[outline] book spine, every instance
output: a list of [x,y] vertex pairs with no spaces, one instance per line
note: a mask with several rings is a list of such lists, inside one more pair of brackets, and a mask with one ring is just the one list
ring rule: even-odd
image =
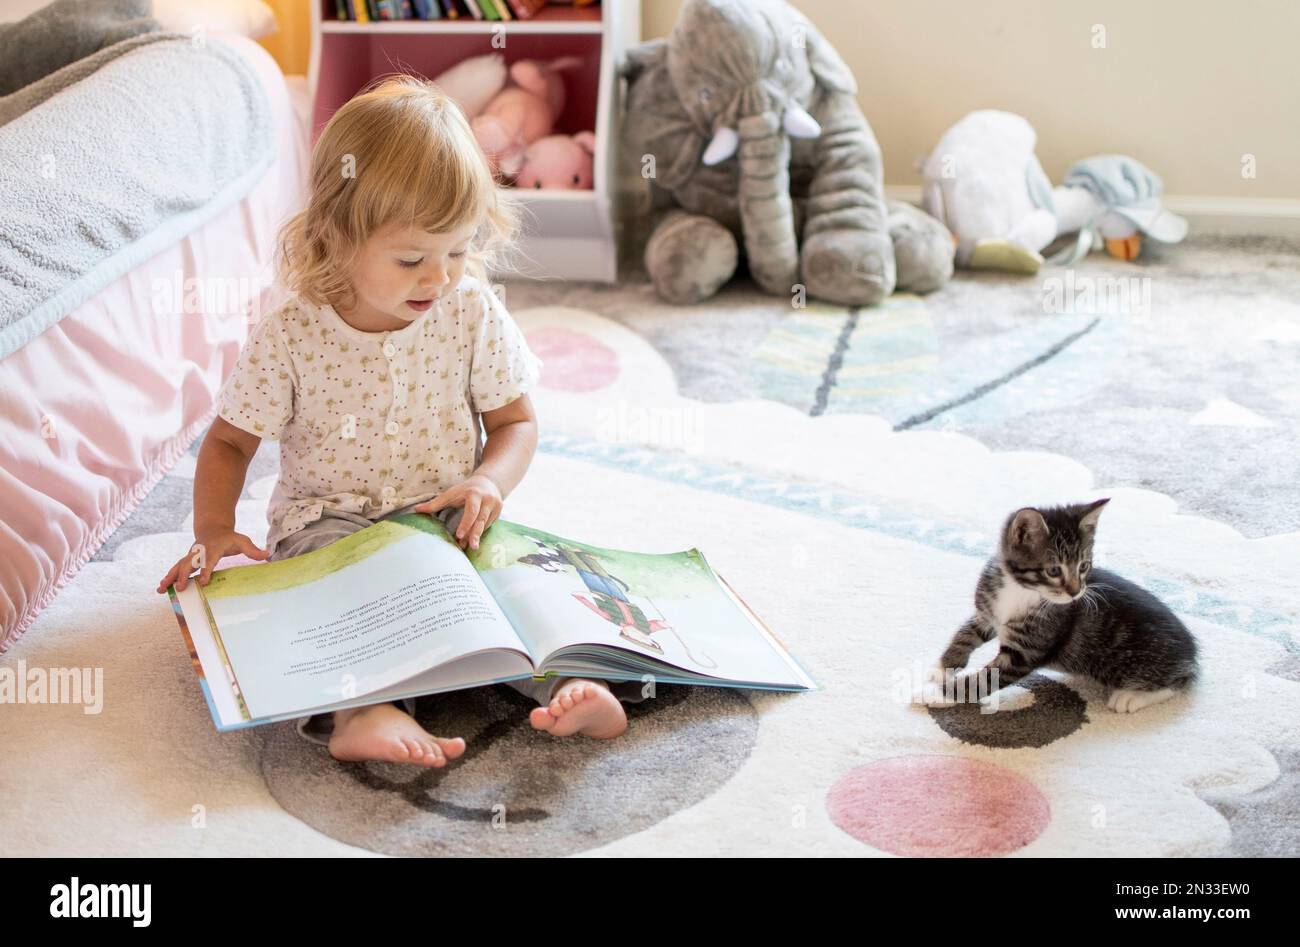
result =
[[460,12],[456,5],[455,0],[440,0],[444,18],[455,20],[461,17]]
[[508,0],[517,18],[522,20],[531,18],[536,12],[546,5],[546,0]]
[[506,0],[492,0],[493,3],[498,13],[499,18],[503,21],[508,21],[513,20],[513,16],[510,11]]

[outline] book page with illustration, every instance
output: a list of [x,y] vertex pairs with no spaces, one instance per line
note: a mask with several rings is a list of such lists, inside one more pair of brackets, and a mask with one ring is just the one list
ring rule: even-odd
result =
[[795,683],[807,678],[722,588],[711,567],[697,549],[668,554],[641,554],[597,547],[500,519],[486,531],[478,548],[467,555],[538,665],[561,649],[593,644],[618,649],[695,674],[736,681]]

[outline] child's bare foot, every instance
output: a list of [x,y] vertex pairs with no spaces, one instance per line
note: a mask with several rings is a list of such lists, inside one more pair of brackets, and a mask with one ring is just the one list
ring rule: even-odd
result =
[[388,702],[364,707],[337,711],[334,715],[334,731],[328,745],[329,753],[337,759],[350,761],[378,760],[434,767],[444,766],[448,759],[458,758],[465,751],[465,741],[461,738],[448,739],[434,737],[425,731],[410,715]]
[[533,709],[530,714],[530,721],[533,727],[556,736],[567,736],[576,732],[593,738],[608,739],[619,735],[627,729],[626,715],[619,700],[612,694],[605,682],[571,677],[560,686],[548,706]]

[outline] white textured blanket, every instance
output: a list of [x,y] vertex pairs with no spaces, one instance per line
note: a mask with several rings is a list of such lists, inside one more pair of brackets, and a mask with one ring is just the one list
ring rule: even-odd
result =
[[24,345],[104,286],[243,196],[260,178],[273,158],[274,144],[270,106],[256,76],[238,53],[218,40],[177,33],[150,33],[125,40],[69,65],[0,101],[0,221],[0,359]]

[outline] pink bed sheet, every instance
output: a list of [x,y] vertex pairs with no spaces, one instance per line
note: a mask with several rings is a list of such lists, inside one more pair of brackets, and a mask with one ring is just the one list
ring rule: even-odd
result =
[[[277,155],[263,179],[244,198],[177,243],[119,279],[0,364],[0,653],[8,648],[201,433],[214,416],[216,392],[232,367],[252,321],[216,286],[255,292],[255,314],[278,302],[279,290],[269,285],[275,239],[280,223],[301,204],[308,172],[311,111],[304,82],[285,78],[263,47],[238,35],[214,36],[240,50],[262,80],[276,117]],[[179,284],[182,312],[173,310]]]

